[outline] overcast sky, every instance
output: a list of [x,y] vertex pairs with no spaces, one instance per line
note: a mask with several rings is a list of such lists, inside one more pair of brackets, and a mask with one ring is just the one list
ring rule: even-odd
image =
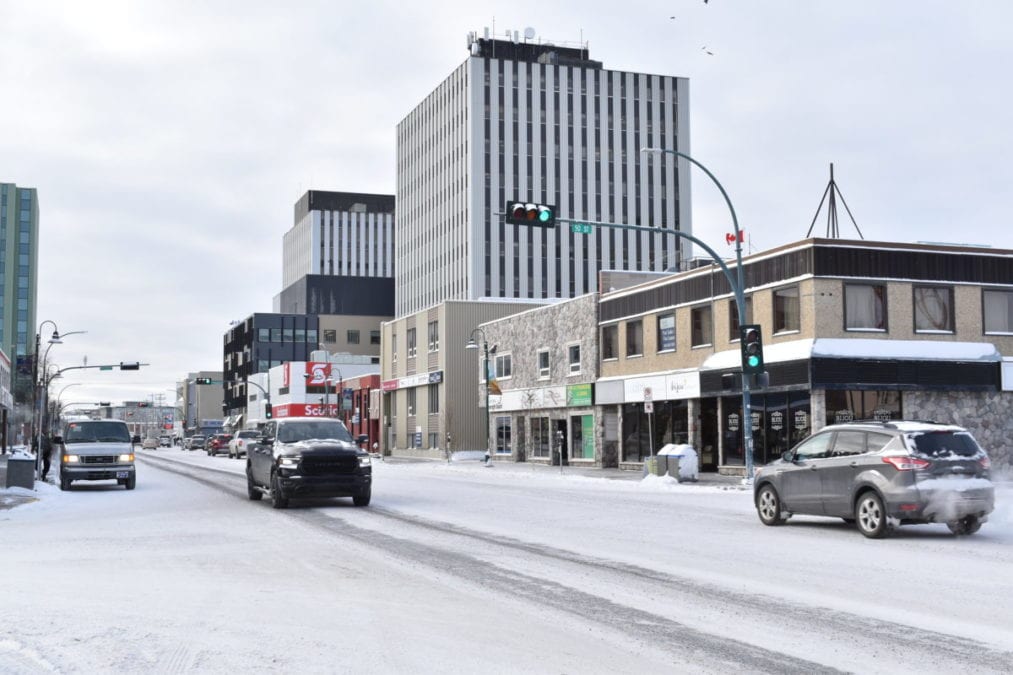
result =
[[[84,370],[54,386],[84,382],[62,400],[172,399],[174,383],[193,370],[221,370],[223,335],[231,321],[269,310],[281,286],[281,237],[292,224],[294,202],[308,189],[395,193],[395,124],[467,57],[467,32],[532,28],[543,41],[588,41],[591,56],[609,68],[690,78],[690,152],[723,182],[754,251],[805,238],[828,181],[829,165],[862,233],[867,240],[957,242],[1013,248],[1008,214],[1013,138],[1010,122],[1013,2],[920,0],[688,0],[572,3],[569,10],[544,2],[237,2],[27,2],[0,0],[0,181],[38,189],[41,204],[38,321],[54,320],[62,332],[86,330],[53,347],[49,358],[63,366],[136,360],[152,364],[136,373]],[[693,171],[693,232],[721,253],[734,254],[723,238],[732,225],[721,195],[701,172]],[[842,237],[858,237],[843,208],[839,220]],[[812,233],[822,237],[828,228],[822,215]]]

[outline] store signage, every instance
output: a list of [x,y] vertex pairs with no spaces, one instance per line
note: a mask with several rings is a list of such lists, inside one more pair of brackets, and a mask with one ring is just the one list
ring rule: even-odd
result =
[[589,383],[566,386],[566,396],[567,406],[589,406],[593,404],[593,385]]
[[773,430],[779,431],[783,429],[784,423],[784,414],[780,411],[775,411],[770,413],[770,428]]
[[737,413],[733,413],[728,415],[728,419],[727,428],[732,431],[737,431],[739,428],[739,416]]
[[274,405],[272,412],[274,418],[297,417],[337,417],[338,413],[338,405],[333,403],[326,404],[298,403],[288,403],[290,404]]
[[880,422],[889,422],[891,419],[891,412],[888,410],[878,409],[873,411],[873,419]]
[[797,429],[805,429],[809,427],[808,419],[808,415],[806,411],[802,410],[797,410],[794,415],[794,427]]
[[330,363],[318,362],[307,362],[305,366],[306,382],[307,386],[323,385],[332,374],[332,368]]
[[428,372],[391,380],[383,381],[381,385],[382,390],[386,392],[406,388],[416,387],[429,384],[437,384],[443,382],[443,371],[436,371],[434,372]]
[[751,412],[751,427],[754,432],[760,428],[760,412]]
[[849,423],[854,420],[854,416],[851,410],[840,410],[835,412],[835,423]]

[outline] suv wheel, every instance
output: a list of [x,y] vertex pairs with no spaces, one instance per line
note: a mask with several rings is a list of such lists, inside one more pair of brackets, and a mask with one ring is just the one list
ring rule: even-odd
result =
[[60,478],[60,488],[62,491],[66,491],[70,490],[71,485],[71,481],[65,477],[61,475]]
[[977,516],[971,515],[957,520],[948,522],[947,526],[954,535],[960,536],[973,534],[979,530],[982,524],[981,520]]
[[886,535],[889,526],[882,500],[876,492],[870,490],[860,495],[855,507],[855,518],[859,531],[865,536],[871,538],[880,538]]
[[358,494],[353,497],[353,504],[357,507],[364,507],[369,505],[371,497],[371,488],[366,488]]
[[766,525],[771,526],[783,524],[784,520],[782,514],[779,496],[774,488],[769,484],[762,487],[756,499],[756,507],[758,515],[762,523]]
[[271,496],[273,509],[285,509],[288,505],[288,498],[283,491],[277,473],[272,473],[271,480]]
[[251,468],[247,466],[246,474],[247,476],[247,491],[249,500],[254,501],[261,501],[263,494],[253,481],[251,472]]
[[132,474],[123,482],[127,490],[131,490],[135,489],[136,483],[136,474]]

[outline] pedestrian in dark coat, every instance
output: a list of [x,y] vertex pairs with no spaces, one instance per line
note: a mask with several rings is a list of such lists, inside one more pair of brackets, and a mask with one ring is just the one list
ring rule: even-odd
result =
[[40,445],[41,449],[43,462],[42,475],[42,480],[45,480],[50,469],[51,465],[51,459],[53,450],[53,446],[48,434],[44,433],[42,436]]

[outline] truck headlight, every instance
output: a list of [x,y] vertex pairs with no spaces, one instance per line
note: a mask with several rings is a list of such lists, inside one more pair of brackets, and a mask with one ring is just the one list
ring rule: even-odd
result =
[[360,467],[371,466],[371,460],[370,456],[366,455],[360,455],[358,458]]
[[288,456],[279,458],[279,467],[284,468],[297,468],[301,458],[300,456]]
[[79,463],[80,459],[78,455],[68,455],[64,454],[63,457],[63,463]]
[[122,454],[118,456],[118,462],[133,462],[135,457],[133,453],[126,454]]

